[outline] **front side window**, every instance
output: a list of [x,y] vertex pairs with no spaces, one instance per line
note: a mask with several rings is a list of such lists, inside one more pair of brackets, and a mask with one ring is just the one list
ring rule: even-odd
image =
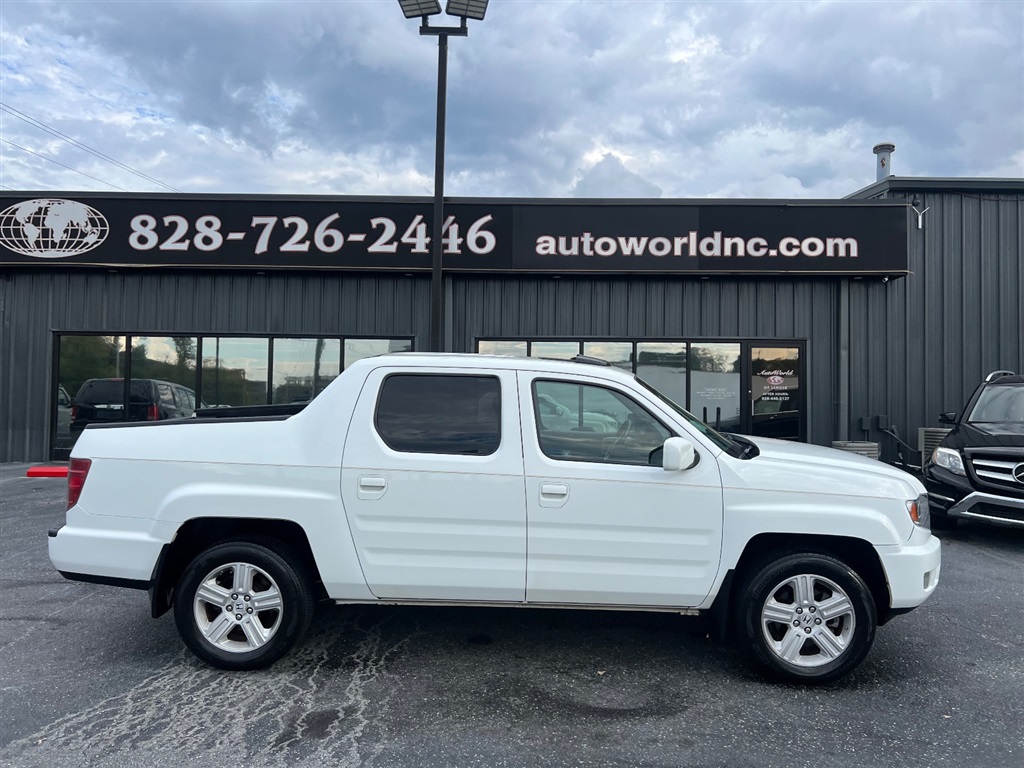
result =
[[385,379],[378,399],[375,423],[378,432],[389,448],[401,452],[484,456],[495,453],[500,443],[501,390],[498,378],[483,376],[419,374],[393,374]]
[[673,434],[644,408],[627,395],[607,388],[562,381],[537,380],[533,385],[533,398],[540,448],[547,457],[559,460],[596,462],[647,466],[651,463],[651,453]]

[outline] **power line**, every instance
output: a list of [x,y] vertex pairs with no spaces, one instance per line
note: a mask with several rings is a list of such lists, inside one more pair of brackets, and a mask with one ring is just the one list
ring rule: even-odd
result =
[[131,167],[94,149],[24,113],[0,101],[0,109],[23,121],[99,158],[111,163],[140,177],[174,192],[181,193],[180,190]]
[[27,153],[48,161],[98,182],[115,188],[121,191],[127,192],[129,191],[111,183],[90,175],[33,151],[12,142],[4,138],[0,138],[1,141]]

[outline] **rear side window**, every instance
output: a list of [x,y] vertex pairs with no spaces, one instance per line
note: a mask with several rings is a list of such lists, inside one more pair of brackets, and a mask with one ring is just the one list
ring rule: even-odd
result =
[[438,454],[487,455],[494,453],[500,444],[501,387],[496,377],[460,375],[396,374],[385,378],[378,400],[375,422],[378,433],[392,451]]
[[170,385],[161,383],[157,383],[156,387],[158,396],[161,405],[175,407],[176,403],[173,391]]
[[130,391],[130,403],[135,404],[151,405],[155,404],[151,380],[137,380],[131,382]]

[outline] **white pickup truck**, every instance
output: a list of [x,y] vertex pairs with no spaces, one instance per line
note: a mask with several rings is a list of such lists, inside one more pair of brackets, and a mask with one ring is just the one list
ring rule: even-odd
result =
[[775,676],[818,683],[846,674],[866,656],[878,625],[921,604],[938,586],[941,544],[929,531],[927,495],[918,479],[876,461],[815,446],[717,433],[639,379],[605,364],[471,355],[394,354],[356,362],[297,415],[241,419],[185,419],[154,424],[89,425],[71,453],[66,524],[49,532],[49,557],[65,578],[148,589],[154,617],[172,608],[182,639],[199,658],[224,670],[268,667],[299,641],[320,598],[340,603],[596,608],[708,614],[717,635],[738,634]]

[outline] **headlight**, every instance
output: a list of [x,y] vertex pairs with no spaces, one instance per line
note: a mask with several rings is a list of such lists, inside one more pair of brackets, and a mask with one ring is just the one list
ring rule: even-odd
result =
[[957,450],[944,447],[937,447],[934,451],[931,458],[932,463],[949,471],[954,474],[966,477],[966,473],[961,455]]
[[923,494],[915,500],[906,501],[906,505],[911,518],[915,524],[925,528],[930,528],[930,508],[927,494]]

